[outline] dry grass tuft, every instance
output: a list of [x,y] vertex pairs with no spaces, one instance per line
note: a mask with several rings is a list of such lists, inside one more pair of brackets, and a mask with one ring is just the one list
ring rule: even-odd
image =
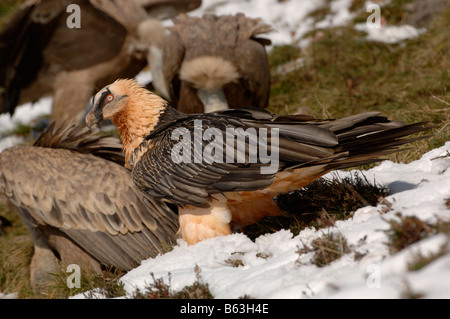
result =
[[405,299],[419,299],[424,297],[424,295],[422,292],[414,290],[411,286],[409,282],[406,280],[404,280],[402,289],[403,288],[400,294],[400,298]]
[[191,285],[185,287],[181,290],[177,292],[173,292],[170,286],[171,276],[169,272],[169,282],[167,285],[162,278],[156,279],[152,272],[153,283],[147,286],[144,291],[137,289],[130,298],[135,299],[212,299],[213,297],[209,289],[208,284],[201,283],[201,271],[197,264],[194,270],[196,274],[196,281]]
[[344,255],[351,252],[350,248],[345,237],[339,232],[335,233],[329,232],[314,240],[313,240],[309,246],[305,245],[297,251],[298,255],[305,253],[312,252],[314,253],[311,262],[319,267],[323,267],[340,258]]
[[394,219],[387,221],[390,225],[390,229],[386,230],[388,237],[387,245],[392,253],[396,253],[413,244],[425,238],[427,238],[438,233],[443,233],[450,236],[450,222],[446,221],[440,220],[434,225],[427,223],[415,216],[404,216],[400,213],[395,214],[398,219]]
[[240,266],[244,266],[243,260],[238,257],[235,256],[244,255],[244,253],[240,252],[234,252],[233,254],[232,252],[233,257],[231,257],[225,260],[225,262],[226,264],[236,268]]
[[414,216],[404,216],[398,212],[396,215],[399,219],[398,221],[394,219],[387,221],[391,227],[387,232],[389,240],[387,244],[392,254],[400,251],[414,243],[419,241],[429,236],[434,231],[432,226]]
[[442,244],[436,252],[425,254],[420,251],[414,252],[411,256],[409,262],[407,263],[407,267],[409,271],[417,271],[423,268],[431,263],[437,259],[445,255],[450,253],[450,241],[445,242],[447,243]]

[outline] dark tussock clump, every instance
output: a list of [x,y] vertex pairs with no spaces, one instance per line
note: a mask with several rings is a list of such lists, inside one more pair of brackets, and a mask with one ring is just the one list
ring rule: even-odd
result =
[[[369,182],[365,176],[356,173],[350,176],[344,177],[335,176],[331,179],[320,178],[307,186],[299,190],[285,194],[280,195],[274,199],[281,209],[285,210],[286,214],[282,216],[265,218],[255,224],[244,228],[243,231],[249,238],[254,239],[263,234],[276,232],[282,229],[289,229],[295,236],[304,228],[313,226],[317,228],[321,228],[330,226],[334,220],[344,220],[352,216],[352,212],[362,207],[369,206],[376,206],[382,198],[386,197],[389,193],[388,189],[384,186]],[[329,218],[324,218],[325,214]]]
[[380,198],[386,197],[389,193],[388,189],[384,186],[369,182],[365,176],[356,173],[351,176],[342,178],[334,175],[333,179],[328,179],[322,178],[314,182],[300,190],[286,194],[278,196],[276,200],[280,207],[290,213],[305,215],[312,214],[317,217],[317,213],[325,209],[329,215],[338,215],[335,217],[349,217],[350,213],[364,206],[375,205],[379,202]]

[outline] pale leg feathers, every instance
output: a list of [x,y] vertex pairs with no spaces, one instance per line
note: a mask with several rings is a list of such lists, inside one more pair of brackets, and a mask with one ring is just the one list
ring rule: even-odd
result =
[[180,231],[182,238],[189,244],[194,244],[202,240],[218,236],[231,234],[231,230],[230,221],[234,226],[243,227],[249,225],[266,216],[278,216],[284,213],[273,199],[277,195],[299,189],[309,184],[320,177],[327,172],[326,165],[316,165],[316,166],[300,168],[277,173],[275,181],[268,187],[264,189],[253,191],[231,192],[220,194],[212,194],[211,208],[200,208],[187,205],[179,211]]
[[200,208],[187,205],[185,208],[181,208],[179,211],[180,232],[182,237],[187,243],[191,245],[205,239],[231,234],[230,224],[231,218],[231,213],[225,202],[220,202],[213,199],[210,208]]

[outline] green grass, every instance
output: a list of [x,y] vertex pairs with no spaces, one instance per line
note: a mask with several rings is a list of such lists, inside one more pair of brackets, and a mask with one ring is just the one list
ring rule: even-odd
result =
[[4,217],[11,222],[12,226],[5,228],[4,232],[0,233],[0,292],[5,294],[10,293],[18,293],[18,297],[24,298],[28,298],[34,295],[29,282],[29,266],[33,250],[33,245],[28,230],[24,225],[18,215],[5,207],[0,206],[0,215]]
[[[290,47],[275,47],[270,56],[270,63],[273,71],[280,65],[301,56],[305,62],[303,67],[284,75],[273,75],[269,110],[278,113],[295,113],[299,108],[306,109],[309,114],[319,117],[337,118],[365,111],[379,111],[389,118],[406,122],[430,121],[439,126],[435,130],[420,135],[433,134],[433,137],[413,143],[410,150],[392,155],[388,158],[401,162],[409,162],[418,158],[429,150],[443,145],[450,137],[450,33],[442,31],[450,29],[450,7],[434,19],[427,32],[418,38],[406,41],[402,44],[388,44],[364,41],[365,34],[356,30],[352,26],[321,30],[322,36],[316,40],[304,51]],[[387,10],[382,7],[382,15],[389,21],[396,22],[403,11],[398,1],[394,1]]]
[[56,299],[65,299],[71,296],[82,294],[87,299],[94,299],[101,298],[98,296],[109,298],[123,297],[126,293],[124,289],[124,286],[120,279],[124,274],[123,272],[112,269],[105,269],[101,274],[93,273],[86,273],[81,270],[80,287],[69,288],[67,284],[67,280],[70,273],[66,273],[66,267],[61,266],[60,270],[57,273],[53,274],[53,280],[45,288],[38,293],[41,298]]
[[23,1],[13,0],[2,0],[0,3],[0,31],[1,31],[6,22],[7,22],[16,9],[18,8]]

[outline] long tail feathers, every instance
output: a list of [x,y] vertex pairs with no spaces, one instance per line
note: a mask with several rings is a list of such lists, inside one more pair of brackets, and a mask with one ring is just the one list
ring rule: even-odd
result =
[[408,137],[413,134],[429,130],[435,126],[427,122],[421,122],[408,125],[402,122],[391,121],[384,117],[380,116],[378,112],[368,112],[336,120],[303,120],[287,122],[288,117],[283,117],[283,124],[278,123],[279,118],[272,120],[270,126],[279,128],[279,143],[280,161],[285,163],[284,169],[289,169],[326,164],[326,170],[340,169],[372,163],[382,160],[384,156],[401,150],[401,146],[430,136]]
[[[427,131],[435,126],[425,122],[409,124],[389,120],[385,117],[380,116],[378,112],[368,112],[336,120],[321,120],[303,116],[287,116],[271,117],[267,111],[250,109],[238,112],[246,112],[242,117],[258,123],[254,126],[267,126],[279,128],[279,152],[280,164],[284,165],[276,175],[275,181],[267,188],[255,191],[234,193],[226,195],[233,212],[233,220],[240,224],[245,224],[256,219],[254,215],[268,215],[275,207],[267,204],[262,210],[253,203],[263,199],[302,188],[330,171],[368,164],[383,160],[386,155],[400,151],[402,145],[428,137],[429,136],[407,137],[412,134]],[[246,210],[247,214],[237,213],[242,210]],[[229,114],[238,115],[233,111],[228,111]],[[278,215],[280,211],[275,209]]]

